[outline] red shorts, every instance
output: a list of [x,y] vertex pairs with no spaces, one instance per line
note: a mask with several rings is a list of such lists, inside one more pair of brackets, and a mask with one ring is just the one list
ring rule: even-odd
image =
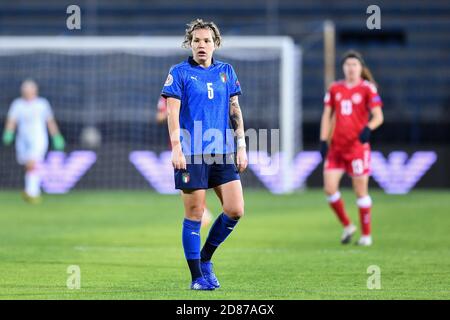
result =
[[339,170],[347,172],[351,176],[362,176],[370,174],[370,153],[371,151],[369,143],[358,145],[348,150],[336,150],[331,146],[327,155],[326,160],[324,164],[324,171],[333,170]]

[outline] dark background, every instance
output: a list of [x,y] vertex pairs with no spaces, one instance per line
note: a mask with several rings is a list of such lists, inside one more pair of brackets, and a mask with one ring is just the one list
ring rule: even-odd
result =
[[[366,1],[344,0],[340,1],[294,0],[240,1],[236,0],[222,1],[128,1],[106,0],[68,2],[51,0],[31,1],[2,1],[0,3],[0,35],[149,35],[183,35],[186,23],[196,17],[215,21],[221,29],[223,36],[232,35],[289,35],[303,47],[302,99],[303,109],[303,139],[306,150],[316,149],[324,88],[322,28],[324,20],[332,20],[336,27],[336,76],[342,77],[339,62],[342,53],[351,48],[361,51],[377,82],[384,103],[385,123],[373,136],[373,149],[388,152],[395,150],[404,150],[410,152],[421,150],[438,150],[438,161],[419,183],[418,187],[450,187],[449,171],[450,119],[450,2],[445,0],[427,1],[416,0],[406,1]],[[8,171],[17,172],[12,150],[0,147],[0,158],[4,159],[2,177],[9,177],[1,183],[6,187],[21,185],[20,178]],[[0,121],[4,121],[7,107],[18,92],[19,79],[5,79],[0,77],[1,90],[8,90],[2,94]],[[65,12],[68,4],[78,4],[82,10],[82,31],[69,31],[65,26],[67,16]],[[366,29],[366,7],[376,3],[381,9],[381,30],[374,31]],[[130,165],[129,179],[123,187],[143,187],[148,185]],[[131,134],[122,136],[133,138],[133,132],[144,132],[148,129],[110,121],[105,127],[116,126]],[[80,183],[78,187],[93,187],[88,177],[95,174],[96,167],[108,167],[108,155],[103,162],[97,163],[89,174]],[[60,122],[62,133],[76,132],[82,125],[62,119]],[[320,186],[320,170],[316,170],[309,180],[309,185]],[[163,150],[167,142],[160,138],[160,143],[152,145],[151,150]],[[156,94],[148,99],[149,109],[154,110],[157,98]],[[69,149],[77,149],[76,141],[69,136]],[[116,184],[106,180],[96,187],[108,187]],[[159,137],[163,137],[165,128],[155,127]],[[112,148],[99,150],[99,159]],[[247,173],[252,185],[258,186],[257,182]],[[263,124],[251,123],[255,127],[263,127]],[[121,162],[115,161],[112,167]]]

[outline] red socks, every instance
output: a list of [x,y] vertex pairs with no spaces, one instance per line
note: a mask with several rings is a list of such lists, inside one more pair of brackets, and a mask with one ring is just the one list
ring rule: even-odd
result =
[[[367,196],[363,197],[357,199],[357,204],[359,208],[359,212],[361,227],[361,231],[363,236],[369,236],[371,233],[371,210],[372,202],[371,198],[368,194]],[[336,193],[328,197],[329,204],[335,213],[337,217],[344,227],[350,225],[350,220],[345,210],[344,205],[340,192],[336,192]]]
[[328,200],[331,207],[335,213],[337,217],[344,227],[348,226],[350,224],[350,220],[346,212],[344,207],[344,203],[339,192],[336,193],[328,197]]
[[359,213],[361,225],[361,231],[363,236],[369,236],[371,233],[371,211],[372,201],[369,195],[366,196],[361,198],[357,199],[357,204],[359,208]]

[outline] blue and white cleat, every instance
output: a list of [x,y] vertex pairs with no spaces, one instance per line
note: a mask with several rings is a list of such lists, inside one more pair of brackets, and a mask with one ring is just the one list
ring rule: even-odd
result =
[[216,288],[210,284],[204,277],[200,277],[192,281],[190,288],[192,290],[213,290]]
[[210,285],[211,285],[215,288],[220,288],[220,284],[213,270],[213,266],[212,262],[208,261],[209,262],[201,262],[201,269],[204,277]]

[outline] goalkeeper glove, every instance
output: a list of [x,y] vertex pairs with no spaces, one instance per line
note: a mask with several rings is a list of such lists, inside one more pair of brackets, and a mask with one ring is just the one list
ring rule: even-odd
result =
[[359,136],[359,139],[361,143],[366,143],[370,141],[371,131],[371,129],[370,128],[366,126],[361,132]]
[[5,130],[3,134],[3,144],[7,146],[8,146],[13,142],[14,138],[14,131],[9,130]]
[[327,141],[321,140],[320,143],[320,152],[323,160],[325,160],[326,156],[328,152],[328,145]]
[[60,134],[56,134],[52,136],[52,144],[54,149],[60,151],[64,150],[65,146],[65,141],[62,135]]

